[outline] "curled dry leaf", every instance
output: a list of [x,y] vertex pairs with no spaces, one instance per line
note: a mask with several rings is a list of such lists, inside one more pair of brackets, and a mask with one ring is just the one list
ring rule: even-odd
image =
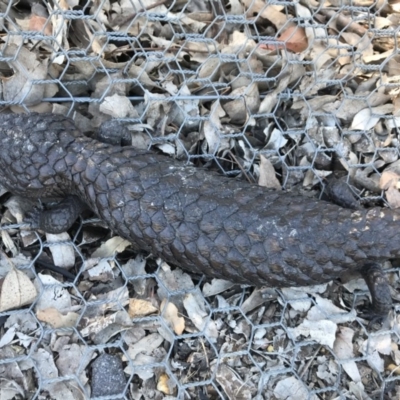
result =
[[61,314],[56,308],[50,307],[50,308],[39,310],[37,312],[37,318],[41,321],[49,324],[53,328],[62,328],[75,326],[76,323],[79,317],[79,314],[73,312],[69,312],[65,315]]
[[26,274],[23,272],[13,268],[6,276],[3,283],[0,296],[0,312],[18,308],[33,303],[37,296],[37,290]]

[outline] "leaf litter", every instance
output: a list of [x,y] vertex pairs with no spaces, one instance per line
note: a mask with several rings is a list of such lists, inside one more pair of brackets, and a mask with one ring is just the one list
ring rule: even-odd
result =
[[[2,62],[1,96],[14,112],[30,111],[71,113],[81,131],[92,131],[111,118],[125,118],[134,145],[142,149],[153,148],[172,156],[277,190],[291,190],[315,196],[323,179],[337,171],[354,186],[361,202],[399,207],[399,93],[398,86],[399,60],[395,50],[398,5],[364,2],[376,14],[370,19],[359,7],[350,12],[335,1],[322,7],[312,2],[277,4],[256,0],[214,4],[194,1],[175,3],[125,0],[95,2],[85,11],[96,18],[62,19],[62,13],[79,6],[80,1],[58,1],[44,6],[35,3],[30,10],[13,6],[0,25],[5,33],[16,28],[43,33],[41,40],[13,35],[1,43],[3,56],[12,58]],[[189,385],[185,396],[197,398],[196,383],[212,378],[215,384],[204,384],[202,390],[211,398],[319,398],[309,390],[335,386],[340,375],[340,385],[348,395],[365,398],[379,389],[378,381],[399,371],[400,356],[396,336],[384,333],[386,328],[398,332],[399,322],[396,315],[373,336],[364,333],[367,324],[357,319],[355,310],[368,303],[365,286],[332,283],[319,288],[257,289],[194,276],[160,260],[155,261],[134,253],[127,242],[106,233],[101,226],[76,224],[69,234],[39,236],[29,231],[2,231],[3,249],[14,264],[12,268],[0,259],[0,310],[20,309],[20,314],[10,314],[3,326],[0,359],[31,352],[42,328],[46,331],[45,342],[31,354],[43,379],[68,376],[79,367],[80,386],[67,381],[45,384],[42,389],[50,396],[84,398],[81,386],[89,393],[91,388],[85,368],[102,354],[98,348],[87,354],[87,345],[120,342],[126,352],[118,351],[126,376],[134,375],[128,394],[134,399],[163,398],[178,395],[177,381]],[[34,370],[31,362],[12,361],[9,368],[0,370],[2,395],[10,399],[16,392],[22,396],[35,392],[34,380],[25,379]],[[76,279],[69,282],[61,272],[32,272],[35,253],[21,260],[20,248],[36,247],[42,239],[51,245],[42,251],[57,267],[74,271]],[[21,223],[27,207],[8,201],[1,223]],[[95,101],[71,108],[50,99],[59,97],[86,97]],[[93,58],[72,57],[61,50],[79,49]],[[132,41],[109,41],[109,34],[128,34]],[[167,17],[168,23],[147,18],[150,12]],[[391,283],[397,287],[397,272],[391,272]],[[373,29],[385,29],[385,35],[372,35]],[[153,51],[162,51],[162,57],[153,57]],[[338,375],[338,363],[346,372]],[[363,379],[370,374],[376,381]],[[31,83],[48,79],[46,84]]]

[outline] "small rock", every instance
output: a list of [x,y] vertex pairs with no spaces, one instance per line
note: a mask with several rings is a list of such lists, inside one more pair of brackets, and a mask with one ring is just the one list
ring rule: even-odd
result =
[[123,393],[127,383],[125,375],[123,371],[123,367],[121,359],[117,356],[106,354],[102,354],[93,362],[92,369],[92,397],[105,396],[120,394],[123,396]]

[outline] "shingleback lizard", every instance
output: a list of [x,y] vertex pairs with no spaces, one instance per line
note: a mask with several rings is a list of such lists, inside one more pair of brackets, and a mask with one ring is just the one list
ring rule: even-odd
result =
[[190,271],[241,283],[279,287],[299,286],[323,283],[339,277],[345,270],[359,270],[365,278],[372,295],[372,312],[378,315],[386,314],[391,306],[391,297],[386,279],[377,262],[400,257],[400,216],[396,211],[385,208],[376,208],[352,210],[320,200],[307,198],[289,193],[274,191],[187,165],[163,155],[105,143],[83,136],[70,118],[53,114],[33,114],[27,115],[1,114],[0,119],[0,183],[12,193],[31,198],[59,198],[63,199],[56,207],[38,214],[33,227],[55,233],[67,230],[82,210],[82,202],[104,220],[111,229],[131,242],[134,248],[145,250],[167,261]]

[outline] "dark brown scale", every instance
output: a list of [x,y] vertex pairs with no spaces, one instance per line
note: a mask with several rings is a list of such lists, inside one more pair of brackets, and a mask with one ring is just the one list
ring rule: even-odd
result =
[[[132,148],[105,144],[81,135],[71,120],[59,115],[44,114],[20,115],[2,114],[0,118],[0,182],[12,192],[26,196],[42,198],[74,195],[101,217],[113,230],[132,242],[135,247],[147,250],[171,263],[194,272],[247,284],[278,286],[294,286],[322,283],[339,277],[347,269],[363,271],[374,297],[379,295],[387,287],[383,285],[384,277],[376,268],[374,263],[400,256],[399,214],[393,210],[381,208],[354,210],[284,192],[272,192],[264,188],[221,176],[183,164],[168,157]],[[58,232],[57,219],[53,214],[51,218],[42,218],[35,226],[51,232]],[[379,314],[390,306],[385,293],[383,302],[373,301]],[[375,266],[363,269],[367,261]],[[61,205],[57,211],[60,217],[63,211]],[[67,213],[60,219],[69,221]]]

